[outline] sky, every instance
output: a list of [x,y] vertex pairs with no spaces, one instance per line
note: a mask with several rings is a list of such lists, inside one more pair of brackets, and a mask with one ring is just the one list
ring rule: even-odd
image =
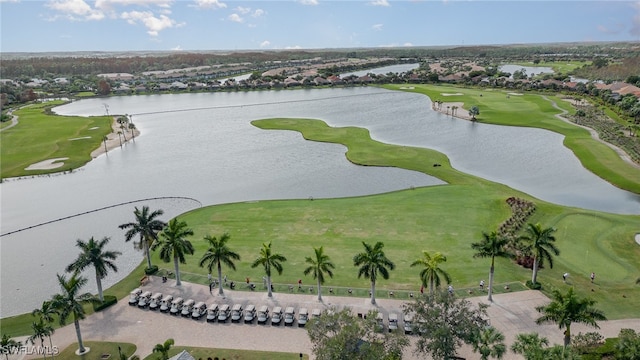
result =
[[261,0],[247,1],[225,0],[0,0],[0,52],[120,51],[157,51],[299,49],[381,47],[485,45],[604,41],[640,41],[640,0],[628,1],[556,0],[552,1],[460,0]]

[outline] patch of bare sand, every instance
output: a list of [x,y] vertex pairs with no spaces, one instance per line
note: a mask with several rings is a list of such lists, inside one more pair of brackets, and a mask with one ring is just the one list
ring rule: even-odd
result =
[[[444,114],[452,115],[454,117],[467,120],[471,120],[473,118],[468,114],[468,110],[463,108],[464,102],[442,102],[442,105],[433,108],[434,110]],[[453,114],[453,106],[458,107]]]
[[441,93],[442,96],[460,96],[465,94],[461,93],[457,92],[459,93]]
[[132,136],[130,131],[125,131],[125,135],[122,139],[122,143],[117,132],[121,131],[120,126],[117,122],[117,117],[113,117],[112,129],[111,133],[107,135],[107,139],[100,144],[100,146],[91,153],[91,157],[94,158],[98,157],[98,156],[118,147],[125,144],[126,142],[131,141],[133,137],[139,136],[140,132],[138,129],[135,129]]
[[49,159],[36,163],[32,164],[26,168],[24,169],[27,170],[48,170],[58,168],[63,166],[64,164],[64,160],[68,160],[68,157],[64,157],[62,158],[57,158]]

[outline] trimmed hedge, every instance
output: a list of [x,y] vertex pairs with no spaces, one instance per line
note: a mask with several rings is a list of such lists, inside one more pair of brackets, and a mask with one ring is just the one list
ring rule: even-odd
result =
[[542,288],[542,284],[538,282],[534,283],[536,284],[533,283],[529,280],[526,281],[526,286],[531,289],[535,290],[539,290]]
[[118,300],[116,296],[108,295],[104,295],[104,300],[102,303],[93,305],[94,312],[98,312],[113,305],[117,303]]
[[152,275],[158,272],[159,269],[157,265],[152,265],[151,267],[145,268],[145,274],[148,275]]

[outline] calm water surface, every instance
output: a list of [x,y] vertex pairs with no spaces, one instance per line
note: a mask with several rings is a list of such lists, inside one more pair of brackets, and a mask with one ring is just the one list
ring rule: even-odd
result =
[[[344,158],[344,146],[306,141],[296,132],[259,130],[250,124],[251,120],[272,117],[300,117],[321,119],[333,126],[359,126],[369,128],[373,138],[384,142],[432,148],[447,153],[455,168],[506,184],[545,200],[561,204],[618,213],[640,213],[639,196],[615,188],[582,168],[576,158],[562,144],[562,137],[544,130],[493,126],[454,119],[430,110],[430,101],[426,96],[364,87],[339,89],[155,95],[82,100],[56,109],[58,113],[88,116],[104,114],[104,104],[108,104],[111,114],[131,114],[142,134],[136,141],[99,157],[72,174],[7,181],[1,184],[2,198],[1,230],[3,234],[46,221],[128,201],[165,196],[188,197],[198,201],[180,199],[148,201],[116,207],[6,236],[0,238],[2,266],[0,310],[3,317],[30,311],[58,290],[54,279],[77,255],[75,239],[111,237],[110,248],[124,253],[117,261],[120,272],[108,276],[104,283],[108,287],[126,275],[140,262],[142,254],[131,250],[132,245],[123,241],[123,232],[116,226],[132,220],[133,207],[145,205],[166,210],[165,220],[201,205],[282,198],[339,197],[370,194],[443,183],[424,174],[398,169],[354,166]],[[88,272],[90,291],[95,291],[92,273]]]

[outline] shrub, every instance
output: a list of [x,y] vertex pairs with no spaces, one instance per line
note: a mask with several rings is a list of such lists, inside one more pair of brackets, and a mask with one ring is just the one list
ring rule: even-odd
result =
[[112,295],[104,295],[104,301],[101,303],[95,304],[94,303],[93,308],[95,312],[98,312],[113,305],[118,302],[117,301],[117,297]]
[[604,343],[604,337],[596,332],[589,332],[584,334],[580,332],[572,338],[572,346],[577,352],[582,354],[587,353],[591,350],[596,348],[600,345]]
[[152,265],[151,267],[145,268],[145,274],[148,275],[152,275],[158,272],[158,266],[156,265]]
[[533,283],[529,280],[526,281],[526,286],[531,289],[536,290],[540,290],[542,287],[541,283],[537,282],[535,284]]

